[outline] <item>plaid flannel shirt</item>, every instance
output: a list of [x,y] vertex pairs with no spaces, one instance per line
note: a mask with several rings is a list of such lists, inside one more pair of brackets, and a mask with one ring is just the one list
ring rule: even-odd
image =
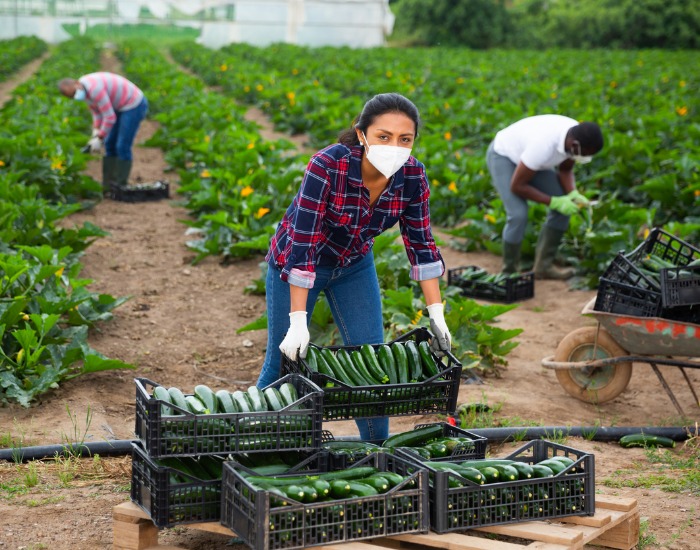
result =
[[307,167],[299,190],[278,226],[266,258],[268,262],[272,259],[281,272],[282,280],[301,287],[313,288],[316,265],[346,266],[363,257],[371,250],[375,237],[398,223],[411,267],[410,277],[415,280],[423,280],[439,277],[444,273],[444,263],[431,233],[429,207],[429,188],[424,166],[413,157],[393,176],[387,189],[382,193],[372,208],[369,203],[369,190],[362,184],[361,167],[363,150],[360,146],[350,147],[334,143],[312,156]]

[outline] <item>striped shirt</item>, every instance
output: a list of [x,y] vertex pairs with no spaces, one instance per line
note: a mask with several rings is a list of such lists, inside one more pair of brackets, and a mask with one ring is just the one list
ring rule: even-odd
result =
[[310,288],[314,286],[316,265],[345,266],[365,256],[372,248],[375,236],[391,228],[398,222],[411,268],[410,277],[415,280],[423,280],[439,277],[444,273],[444,263],[431,233],[429,207],[429,188],[424,166],[412,156],[394,176],[374,206],[370,206],[369,190],[363,185],[361,171],[363,149],[359,146],[350,147],[340,144],[333,144],[313,155],[308,164],[299,190],[285,214],[272,239],[266,260],[271,261],[282,271],[281,279],[296,286]]
[[104,139],[109,133],[116,121],[116,113],[130,110],[136,108],[141,102],[144,96],[143,92],[134,84],[122,76],[107,72],[97,72],[82,76],[79,80],[86,92],[86,101],[93,115],[93,127],[99,130],[98,136]]

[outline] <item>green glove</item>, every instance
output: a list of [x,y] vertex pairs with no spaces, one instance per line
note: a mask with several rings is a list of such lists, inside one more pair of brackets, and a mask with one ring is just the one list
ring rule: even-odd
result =
[[584,206],[588,206],[590,202],[586,197],[577,190],[573,190],[568,194],[579,207]]
[[566,216],[571,216],[577,213],[579,208],[570,194],[562,196],[555,196],[551,197],[550,202],[550,208]]

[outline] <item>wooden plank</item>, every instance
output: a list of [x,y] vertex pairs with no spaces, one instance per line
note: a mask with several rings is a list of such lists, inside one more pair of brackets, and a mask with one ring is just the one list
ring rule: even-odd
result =
[[147,548],[158,544],[158,529],[143,511],[133,503],[129,502],[120,504],[113,509],[113,550],[144,550]]
[[580,531],[553,524],[549,524],[541,522],[528,522],[489,526],[475,529],[477,531],[503,535],[513,537],[523,538],[536,541],[567,545],[572,548],[583,545],[583,535]]
[[432,533],[417,535],[413,534],[401,535],[393,535],[391,539],[429,547],[440,548],[447,550],[523,550],[522,545],[487,538],[471,536],[460,533],[448,533],[440,534]]
[[606,531],[601,535],[595,538],[593,542],[598,545],[623,550],[630,550],[636,546],[639,542],[640,520],[640,515],[638,509],[618,525]]
[[316,550],[376,550],[379,548],[370,541],[366,542],[356,542],[340,543],[335,545],[331,545],[314,547]]
[[146,512],[133,502],[124,502],[113,507],[113,520],[128,523],[138,523],[144,519],[150,520],[150,518]]
[[600,528],[608,524],[612,521],[613,513],[611,510],[600,509],[592,516],[571,516],[557,520],[567,524],[584,525]]
[[637,506],[637,500],[633,498],[620,497],[609,495],[598,494],[595,498],[596,510],[598,507],[611,510],[615,510],[627,512],[634,510]]
[[183,523],[182,527],[186,527],[208,532],[212,533],[225,535],[231,537],[238,537],[235,533],[228,528],[217,522],[206,522],[202,523],[184,524]]

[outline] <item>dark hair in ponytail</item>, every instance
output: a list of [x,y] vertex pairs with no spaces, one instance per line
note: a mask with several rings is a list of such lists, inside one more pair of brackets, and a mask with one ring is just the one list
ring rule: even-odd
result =
[[383,93],[375,96],[365,103],[362,111],[354,121],[352,127],[342,132],[339,136],[338,140],[340,143],[349,147],[360,144],[356,131],[358,128],[364,132],[374,122],[375,118],[387,113],[402,113],[415,122],[415,131],[417,136],[420,123],[420,116],[417,107],[409,100],[403,96],[397,93]]

